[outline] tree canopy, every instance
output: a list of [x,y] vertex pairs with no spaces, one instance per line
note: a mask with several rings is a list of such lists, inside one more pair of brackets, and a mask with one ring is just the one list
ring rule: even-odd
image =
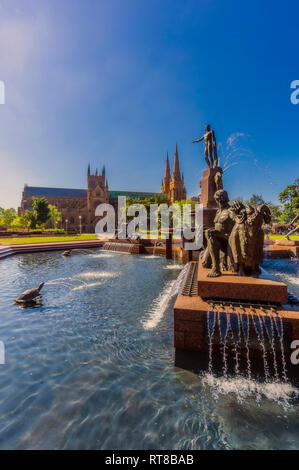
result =
[[296,179],[294,184],[287,186],[279,195],[279,199],[282,204],[282,210],[280,218],[280,222],[284,223],[288,223],[292,221],[299,213],[299,179]]

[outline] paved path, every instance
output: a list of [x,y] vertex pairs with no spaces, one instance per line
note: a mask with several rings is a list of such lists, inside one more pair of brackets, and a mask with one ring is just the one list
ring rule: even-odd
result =
[[14,254],[26,253],[37,252],[52,251],[72,249],[77,248],[94,248],[103,246],[103,241],[99,240],[87,240],[85,241],[77,241],[41,243],[30,243],[14,245],[0,245],[0,259],[1,259]]

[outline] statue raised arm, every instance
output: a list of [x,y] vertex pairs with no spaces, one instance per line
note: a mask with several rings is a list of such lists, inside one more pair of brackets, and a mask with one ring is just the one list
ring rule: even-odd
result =
[[200,142],[204,140],[205,144],[205,159],[209,167],[210,168],[214,168],[218,166],[218,159],[217,150],[216,139],[214,131],[211,129],[210,125],[206,125],[205,128],[206,133],[200,138],[196,140],[195,140],[191,143],[195,143]]

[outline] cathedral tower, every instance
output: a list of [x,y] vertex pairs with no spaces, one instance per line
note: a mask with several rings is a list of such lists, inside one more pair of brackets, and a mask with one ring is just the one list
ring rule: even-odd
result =
[[102,173],[98,174],[97,168],[95,174],[91,174],[90,169],[90,165],[88,165],[87,180],[87,206],[89,217],[89,225],[93,224],[95,220],[95,210],[98,205],[102,203],[109,203],[109,192],[108,183],[105,172],[105,168],[103,165]]
[[180,174],[179,158],[177,144],[176,147],[174,160],[173,175],[171,179],[171,176],[169,162],[168,153],[167,153],[165,173],[164,179],[162,182],[162,193],[166,195],[169,202],[173,202],[182,200],[186,198],[186,190],[184,184],[184,176]]

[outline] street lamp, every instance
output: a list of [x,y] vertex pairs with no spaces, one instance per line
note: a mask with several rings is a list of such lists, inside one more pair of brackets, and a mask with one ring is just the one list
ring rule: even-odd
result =
[[79,215],[79,222],[80,226],[79,224],[80,233],[81,235],[82,231],[82,217],[83,216]]
[[66,234],[68,231],[68,219],[65,220],[66,226]]

